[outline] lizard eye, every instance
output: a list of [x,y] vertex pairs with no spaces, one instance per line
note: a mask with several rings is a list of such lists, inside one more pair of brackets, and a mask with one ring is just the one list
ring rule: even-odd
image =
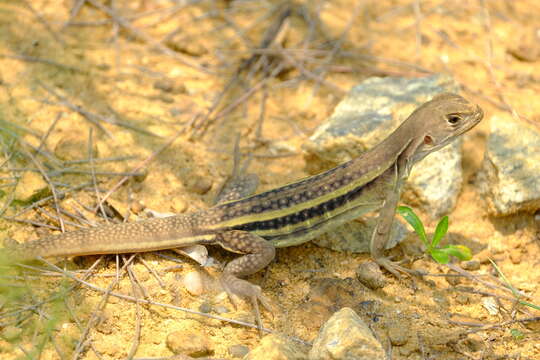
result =
[[458,114],[449,114],[446,116],[446,120],[447,120],[449,124],[455,125],[456,124],[461,120],[461,116]]

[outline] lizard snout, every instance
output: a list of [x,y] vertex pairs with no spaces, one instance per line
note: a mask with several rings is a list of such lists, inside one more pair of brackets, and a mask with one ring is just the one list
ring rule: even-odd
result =
[[474,119],[475,117],[476,122],[480,122],[482,119],[484,115],[484,113],[482,109],[479,105],[476,105]]

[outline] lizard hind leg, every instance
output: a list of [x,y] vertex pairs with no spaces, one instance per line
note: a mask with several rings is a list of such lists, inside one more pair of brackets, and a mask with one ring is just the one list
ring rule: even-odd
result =
[[235,143],[232,174],[226,180],[222,185],[214,200],[214,204],[220,204],[226,202],[240,199],[252,195],[257,189],[259,182],[258,175],[251,173],[247,173],[247,169],[249,166],[251,159],[251,155],[241,165],[241,155],[239,147],[239,138],[238,136]]
[[227,250],[244,255],[231,261],[225,266],[221,280],[222,284],[236,308],[236,303],[233,295],[248,298],[251,302],[255,312],[259,329],[263,328],[258,303],[260,302],[266,310],[272,313],[270,303],[262,294],[260,287],[240,278],[253,274],[265,267],[275,258],[275,248],[271,243],[260,237],[249,232],[237,230],[231,230],[218,233],[215,242]]

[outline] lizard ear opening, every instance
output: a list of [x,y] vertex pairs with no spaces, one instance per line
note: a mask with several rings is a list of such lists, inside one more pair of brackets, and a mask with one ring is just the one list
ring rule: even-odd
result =
[[434,144],[434,140],[433,139],[430,135],[426,135],[424,138],[424,144],[428,145],[432,145]]

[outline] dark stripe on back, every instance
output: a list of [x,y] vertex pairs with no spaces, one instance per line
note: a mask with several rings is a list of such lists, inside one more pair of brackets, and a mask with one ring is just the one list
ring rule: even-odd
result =
[[[338,173],[351,165],[350,161],[328,171],[300,181],[239,200],[217,206],[216,209],[221,215],[218,221],[225,221],[235,218],[251,214],[258,214],[270,211],[279,210],[300,204],[325,195],[345,186],[358,177],[370,170],[365,168],[355,173],[345,174]],[[325,210],[312,208],[305,210],[299,214],[289,215],[297,218],[285,220],[284,226],[290,221],[289,223],[296,223],[315,216]],[[297,190],[297,192],[287,197],[280,197],[275,195],[277,194],[300,188],[303,186],[305,190]],[[334,206],[329,203],[335,200],[331,200],[321,206]],[[268,228],[274,228],[274,226],[269,224],[263,224]],[[252,206],[246,206],[246,203],[252,203]]]
[[312,218],[319,217],[325,213],[336,209],[344,205],[348,202],[355,200],[362,194],[363,190],[371,184],[370,182],[354,189],[338,197],[329,200],[325,202],[309,208],[307,208],[299,212],[272,219],[261,221],[257,221],[240,225],[234,227],[234,229],[249,231],[279,229],[289,225],[297,224]]

